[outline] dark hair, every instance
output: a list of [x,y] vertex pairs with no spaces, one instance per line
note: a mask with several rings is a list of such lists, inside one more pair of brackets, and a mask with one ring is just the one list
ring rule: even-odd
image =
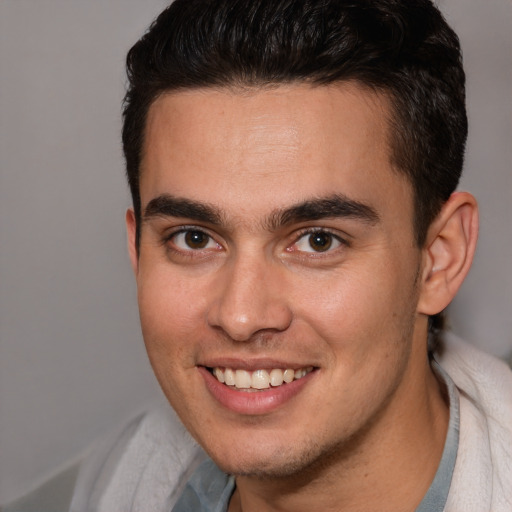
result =
[[124,104],[123,144],[129,181],[137,220],[140,225],[139,174],[147,112],[153,101],[164,91],[219,86],[265,87],[273,84],[303,82],[319,85],[352,80],[388,94],[393,107],[391,140],[393,164],[408,176],[414,190],[416,239],[419,245],[423,244],[428,227],[457,185],[462,169],[467,127],[465,107],[465,80],[458,39],[431,0],[176,0],[155,19],[147,33],[130,49],[127,58],[129,85]]
[[458,38],[430,0],[175,0],[154,22],[147,33],[132,47],[127,56],[129,85],[124,104],[123,144],[137,224],[137,243],[138,247],[141,212],[139,189],[139,177],[147,112],[153,101],[166,91],[204,87],[264,87],[277,84],[298,82],[322,85],[351,80],[386,94],[391,100],[391,142],[392,164],[407,176],[413,187],[415,205],[414,222],[417,244],[422,247],[429,226],[458,184],[462,169],[467,127],[465,104],[465,80]]

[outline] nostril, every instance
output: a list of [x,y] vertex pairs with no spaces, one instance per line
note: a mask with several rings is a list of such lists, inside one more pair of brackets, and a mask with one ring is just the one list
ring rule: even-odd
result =
[[278,332],[287,329],[291,322],[292,315],[288,305],[289,296],[284,294],[282,290],[275,288],[277,282],[281,282],[276,276],[270,275],[270,270],[266,267],[262,269],[263,263],[247,257],[239,260],[237,265],[233,264],[228,275],[223,275],[222,279],[218,281],[219,286],[215,291],[216,297],[211,303],[208,313],[209,326],[221,329],[230,338],[235,341],[242,342],[253,339],[254,335],[260,331],[271,332]]

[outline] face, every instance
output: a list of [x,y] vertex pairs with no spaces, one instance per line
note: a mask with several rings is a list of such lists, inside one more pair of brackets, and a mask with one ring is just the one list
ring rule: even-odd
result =
[[241,91],[205,89],[168,94],[155,101],[149,112],[140,188],[142,207],[141,244],[138,260],[135,255],[133,214],[127,214],[144,339],[152,366],[166,396],[194,437],[226,471],[240,475],[286,475],[298,472],[329,454],[344,453],[355,438],[370,438],[392,418],[411,413],[403,407],[416,388],[418,376],[426,358],[425,338],[416,311],[421,254],[414,242],[412,189],[407,181],[390,164],[386,99],[347,83],[330,87],[284,86],[269,90]]

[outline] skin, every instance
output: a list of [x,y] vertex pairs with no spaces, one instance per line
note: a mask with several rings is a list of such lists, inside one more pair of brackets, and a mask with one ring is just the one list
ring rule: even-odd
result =
[[[162,389],[190,432],[224,470],[238,476],[229,511],[274,510],[414,510],[429,487],[441,457],[448,421],[448,407],[426,357],[427,315],[441,310],[450,300],[463,278],[472,257],[455,257],[461,232],[474,234],[475,205],[469,195],[454,196],[432,226],[425,249],[414,245],[412,188],[406,179],[390,165],[388,122],[389,114],[387,99],[351,83],[311,88],[303,84],[263,90],[203,89],[163,95],[154,102],[148,116],[140,188],[143,215],[140,251],[136,249],[134,212],[127,212],[130,255],[137,281],[141,323],[149,358]],[[296,392],[266,408],[250,407],[242,412],[225,406],[211,393],[205,366],[223,365],[238,367],[315,367]],[[297,205],[335,196],[364,207],[373,215],[320,214],[318,219],[281,214]],[[311,231],[320,235],[328,250],[320,251],[311,242]],[[194,237],[202,243],[188,246],[186,235]],[[216,215],[198,215],[198,205]]]

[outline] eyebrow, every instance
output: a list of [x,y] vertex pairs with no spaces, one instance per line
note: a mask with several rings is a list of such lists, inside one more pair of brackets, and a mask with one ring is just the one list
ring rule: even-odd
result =
[[325,198],[318,198],[305,201],[292,206],[283,210],[274,212],[269,219],[269,225],[270,229],[275,230],[281,226],[288,225],[300,222],[320,220],[326,218],[351,218],[372,225],[376,224],[381,218],[375,209],[368,205],[348,198],[340,194],[335,194]]
[[181,198],[177,198],[167,194],[164,194],[153,199],[149,202],[144,211],[144,221],[154,217],[180,217],[202,222],[218,225],[222,224],[222,216],[219,210],[213,206],[203,203]]
[[[275,232],[279,227],[301,222],[312,221],[328,218],[346,218],[355,219],[371,225],[375,224],[380,220],[380,216],[375,209],[368,205],[348,198],[340,193],[322,198],[316,198],[304,201],[283,209],[278,209],[271,213],[265,223],[267,229]],[[153,199],[149,202],[144,211],[144,221],[148,220],[154,217],[179,217],[215,225],[221,225],[226,224],[224,217],[219,209],[212,205],[183,198],[178,198],[168,194],[164,194]]]

